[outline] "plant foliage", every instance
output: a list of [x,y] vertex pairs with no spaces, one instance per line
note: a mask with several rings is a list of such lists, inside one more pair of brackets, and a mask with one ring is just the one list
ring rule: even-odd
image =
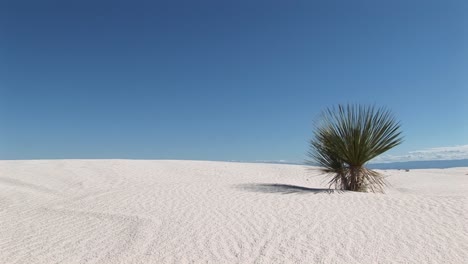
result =
[[399,124],[387,109],[370,106],[352,105],[348,104],[326,109],[323,113],[321,119],[316,125],[308,154],[311,159],[310,163],[319,165],[324,173],[333,175],[329,185],[344,190],[382,192],[385,185],[383,175],[365,167],[367,162],[394,147],[402,143],[402,138]]

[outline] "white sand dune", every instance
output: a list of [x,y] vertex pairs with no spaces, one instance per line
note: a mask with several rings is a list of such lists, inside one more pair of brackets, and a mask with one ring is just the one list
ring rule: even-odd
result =
[[0,263],[458,263],[468,263],[468,168],[400,171],[394,170],[382,171],[392,185],[385,194],[342,192],[327,192],[324,178],[302,166],[192,161],[81,160],[37,160],[33,161],[0,161]]

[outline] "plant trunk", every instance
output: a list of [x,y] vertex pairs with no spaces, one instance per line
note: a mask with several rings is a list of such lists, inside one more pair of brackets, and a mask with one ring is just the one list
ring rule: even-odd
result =
[[364,178],[362,174],[362,166],[351,166],[350,169],[350,179],[349,190],[359,192],[365,192],[366,190],[365,185]]

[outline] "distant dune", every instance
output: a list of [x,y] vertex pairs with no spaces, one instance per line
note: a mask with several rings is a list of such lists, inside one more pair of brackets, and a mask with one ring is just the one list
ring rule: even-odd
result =
[[396,162],[388,163],[384,163],[370,164],[369,166],[376,169],[412,169],[445,168],[468,167],[468,159],[461,159],[459,160],[440,160],[418,161]]
[[0,263],[455,263],[466,263],[468,256],[468,168],[413,170],[382,170],[391,184],[385,194],[328,191],[325,179],[310,167],[295,165],[194,161],[92,160],[34,160],[30,161],[0,161]]
[[[460,159],[458,160],[435,160],[413,161],[398,162],[376,163],[372,163],[368,164],[369,167],[375,169],[387,169],[385,170],[392,169],[434,169],[449,168],[464,167],[468,167],[468,159]],[[295,162],[266,161],[261,161],[256,163],[282,164],[303,165],[306,163]]]

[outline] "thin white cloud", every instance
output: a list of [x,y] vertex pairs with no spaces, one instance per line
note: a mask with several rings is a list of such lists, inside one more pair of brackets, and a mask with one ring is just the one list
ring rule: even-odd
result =
[[451,160],[468,159],[468,145],[460,145],[458,146],[442,147],[423,149],[424,150],[411,151],[406,154],[402,155],[383,155],[376,158],[371,162],[374,163],[399,162],[410,161],[437,160]]

